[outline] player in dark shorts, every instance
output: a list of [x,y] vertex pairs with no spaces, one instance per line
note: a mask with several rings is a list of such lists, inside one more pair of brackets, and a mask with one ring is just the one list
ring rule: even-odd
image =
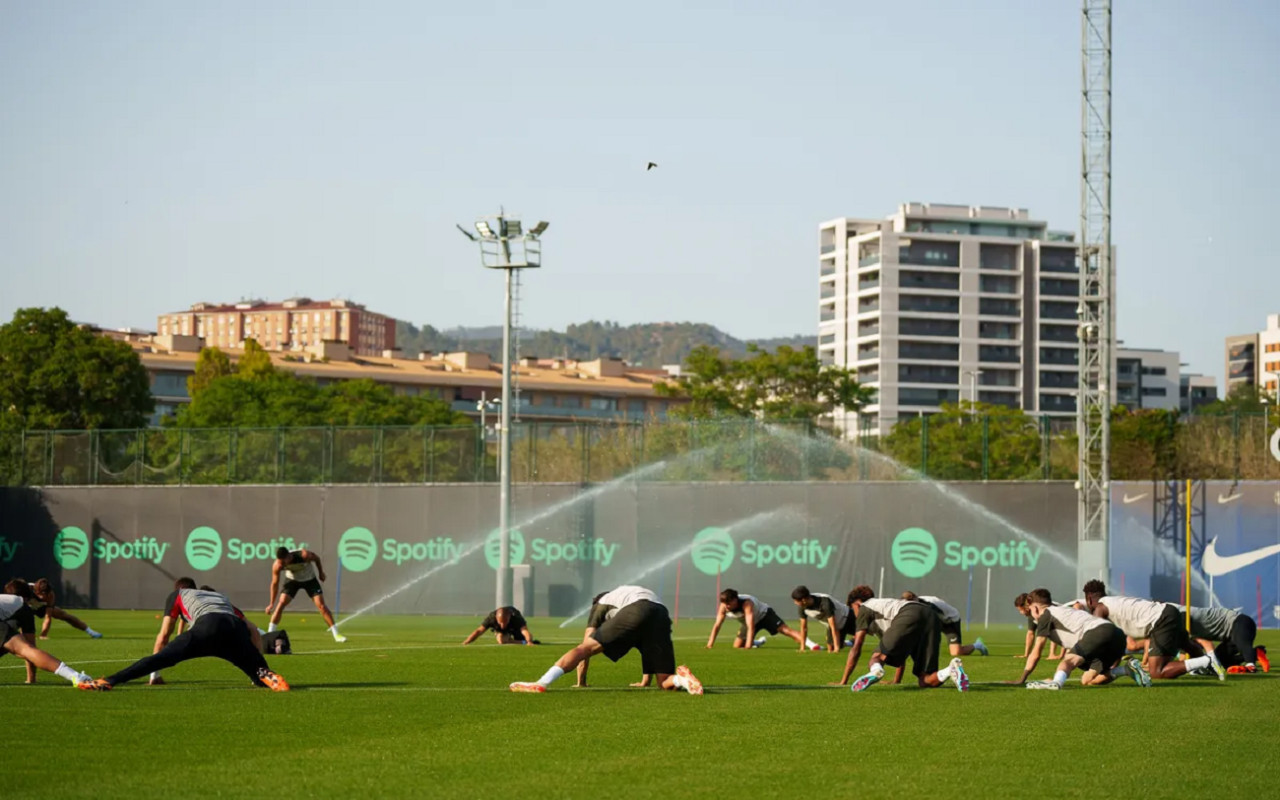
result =
[[[1151,679],[1135,657],[1127,656],[1126,635],[1116,625],[1072,606],[1055,605],[1048,590],[1041,588],[1029,593],[1025,599],[1027,609],[1036,625],[1034,644],[1031,648],[1021,677],[1014,684],[1026,684],[1028,689],[1062,689],[1073,670],[1078,667],[1084,670],[1081,679],[1082,685],[1093,686],[1106,684],[1123,675],[1129,675],[1142,688],[1150,687]],[[1053,679],[1027,683],[1027,679],[1035,668],[1046,641],[1057,641],[1065,651]]]
[[[305,590],[324,619],[336,643],[343,643],[347,638],[338,632],[334,619],[324,600],[321,582],[327,579],[320,557],[315,553],[304,548],[296,550],[280,547],[273,562],[270,590],[270,602],[265,611],[270,617],[268,633],[276,630],[285,608],[292,600],[299,590]],[[280,588],[280,577],[282,572],[286,573],[284,585]]]
[[823,593],[812,592],[803,584],[794,589],[791,596],[800,613],[800,633],[801,639],[800,650],[805,652],[808,641],[808,625],[810,618],[827,626],[827,647],[830,652],[838,652],[844,644],[846,636],[851,636],[854,631],[854,617],[847,605]]
[[526,621],[521,612],[513,606],[505,606],[489,613],[478,627],[464,640],[463,645],[468,645],[490,630],[494,631],[497,644],[512,644],[533,645],[540,644],[531,635]]
[[[1024,592],[1017,595],[1014,602],[1016,608],[1027,620],[1023,654],[1013,656],[1025,660],[1030,655],[1035,639],[1036,621],[1031,617],[1028,600],[1028,594]],[[1056,642],[1050,638],[1048,660],[1060,660],[1066,651],[1059,648]]]
[[24,659],[27,664],[27,683],[35,683],[35,668],[43,669],[67,680],[74,685],[86,684],[91,681],[90,676],[73,669],[52,655],[38,648],[35,643],[35,615],[29,604],[35,598],[31,588],[24,579],[13,579],[6,584],[0,594],[0,657],[7,652]]
[[58,619],[83,632],[95,639],[101,638],[102,634],[89,627],[86,623],[56,605],[56,597],[51,584],[46,578],[39,578],[31,587],[33,598],[30,604],[37,617],[41,617],[43,621],[39,637],[47,640],[53,619]]
[[852,683],[851,691],[862,691],[884,678],[884,664],[898,668],[904,667],[908,657],[912,660],[912,670],[921,688],[937,688],[952,680],[959,691],[966,692],[969,687],[969,678],[959,657],[953,658],[947,667],[939,670],[940,620],[934,607],[922,602],[897,599],[876,599],[870,586],[860,585],[850,592],[848,597],[851,614],[855,617],[854,640],[840,684],[847,684],[857,665],[866,636],[870,633],[879,637],[879,645],[870,660],[869,672]]
[[[742,594],[729,587],[720,593],[717,614],[706,647],[711,649],[726,618],[733,618],[739,620],[739,630],[732,646],[739,649],[761,646],[765,640],[763,636],[757,639],[756,634],[763,631],[773,635],[785,635],[804,647],[804,638],[796,631],[787,626],[772,607],[752,595]],[[810,642],[810,649],[819,649],[818,644]]]
[[633,649],[640,650],[644,676],[656,675],[659,687],[665,690],[681,689],[698,696],[703,693],[702,684],[685,665],[676,666],[671,634],[671,620],[666,608],[655,594],[644,587],[625,585],[594,597],[582,644],[568,651],[537,682],[517,682],[510,684],[510,691],[542,693],[553,682],[576,667],[578,688],[586,686],[588,660],[594,655],[602,653],[615,663]]
[[[195,658],[214,657],[229,661],[247,675],[255,685],[264,685],[275,691],[289,691],[289,685],[284,678],[271,670],[262,655],[260,641],[256,644],[250,625],[225,595],[215,592],[198,590],[193,579],[184,576],[175,582],[175,587],[165,604],[166,612],[152,654],[113,674],[78,687],[85,690],[106,691],[118,685]],[[188,629],[169,642],[173,621],[180,618],[186,621]]]
[[[1207,653],[1190,638],[1183,616],[1175,605],[1139,598],[1108,595],[1104,583],[1097,579],[1088,581],[1083,588],[1088,608],[1094,615],[1110,621],[1135,641],[1149,640],[1147,668],[1152,678],[1174,679],[1192,671],[1207,667],[1213,670],[1220,680],[1225,680],[1226,672],[1211,649]],[[1181,650],[1192,656],[1183,661],[1176,658]]]
[[910,590],[902,592],[902,599],[923,602],[934,607],[939,616],[940,631],[948,643],[950,653],[953,657],[969,655],[975,651],[984,656],[989,655],[989,651],[981,637],[976,638],[973,644],[964,644],[962,634],[962,618],[959,611],[940,597],[928,595],[918,596]]
[[[1257,625],[1252,617],[1232,609],[1219,607],[1191,607],[1189,611],[1190,635],[1207,651],[1213,651],[1229,674],[1239,674],[1268,671],[1270,665],[1264,648],[1255,646]],[[1180,613],[1186,614],[1188,610],[1183,606],[1177,606]]]

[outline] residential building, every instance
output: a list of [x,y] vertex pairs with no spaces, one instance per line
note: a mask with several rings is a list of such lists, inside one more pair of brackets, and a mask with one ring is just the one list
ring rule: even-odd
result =
[[[634,368],[617,359],[604,358],[587,361],[522,358],[514,370],[519,388],[519,406],[512,411],[519,420],[553,422],[664,419],[670,406],[685,403],[684,399],[659,396],[654,385],[670,377],[664,370]],[[392,387],[397,394],[414,396],[431,394],[450,403],[454,410],[478,418],[482,397],[492,420],[501,391],[502,368],[485,353],[460,352],[422,355],[416,359],[404,359],[392,350],[375,357],[354,355],[344,344],[331,342],[312,346],[300,353],[271,353],[276,368],[314,379],[321,385],[346,380],[366,378]],[[198,337],[157,336],[128,339],[151,377],[151,390],[156,402],[153,425],[190,401],[186,380],[194,373],[197,355],[204,345]],[[233,363],[239,359],[240,351],[228,352]]]
[[1074,234],[1050,230],[1045,222],[1033,220],[1025,209],[940,204],[906,203],[885,219],[838,218],[819,225],[819,354],[824,362],[855,370],[859,380],[879,390],[875,404],[837,421],[848,431],[887,432],[897,419],[936,412],[942,403],[973,400],[1059,417],[1074,416],[1078,383],[1078,310],[1080,287]]
[[1159,409],[1178,412],[1181,407],[1180,357],[1178,353],[1154,349],[1119,347],[1116,351],[1116,391],[1113,404],[1133,409]]
[[1185,414],[1195,413],[1202,406],[1214,402],[1218,399],[1218,393],[1216,379],[1211,376],[1189,373],[1183,373],[1180,377],[1180,411]]
[[1280,314],[1267,315],[1265,329],[1259,332],[1226,337],[1225,341],[1226,363],[1226,390],[1227,396],[1240,385],[1259,386],[1274,394],[1280,386]]
[[251,338],[266,350],[299,352],[311,346],[330,341],[345,343],[355,355],[373,356],[395,348],[395,319],[369,311],[363,305],[340,299],[317,301],[304,297],[294,297],[275,304],[260,300],[246,300],[231,304],[196,303],[187,311],[159,315],[157,323],[157,334],[195,336],[203,339],[205,345],[229,352],[243,348],[244,340]]

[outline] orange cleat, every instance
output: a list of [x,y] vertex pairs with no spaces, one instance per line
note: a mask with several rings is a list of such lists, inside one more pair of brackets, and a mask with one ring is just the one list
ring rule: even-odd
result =
[[1256,664],[1260,667],[1262,672],[1270,672],[1270,663],[1265,646],[1258,646],[1255,648]]
[[284,677],[268,669],[259,669],[258,677],[267,687],[276,692],[286,692],[290,691],[290,686]]
[[1248,674],[1255,673],[1257,670],[1254,665],[1248,664],[1241,665],[1237,665],[1229,667],[1227,669],[1228,674]]
[[86,691],[109,691],[113,688],[111,684],[104,679],[100,678],[90,681],[83,681],[75,685],[78,689]]
[[546,689],[542,684],[534,682],[514,682],[509,685],[509,690],[513,692],[524,693],[545,693]]
[[702,684],[686,665],[677,666],[677,674],[685,679],[688,693],[692,695],[701,695],[704,693]]

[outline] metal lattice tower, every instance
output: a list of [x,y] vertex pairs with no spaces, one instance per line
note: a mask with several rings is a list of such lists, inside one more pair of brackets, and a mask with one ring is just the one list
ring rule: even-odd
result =
[[1113,312],[1114,281],[1111,238],[1111,119],[1112,85],[1111,48],[1112,14],[1110,0],[1082,0],[1082,99],[1079,267],[1081,292],[1079,336],[1079,391],[1077,400],[1079,524],[1081,578],[1105,573],[1110,509],[1110,415],[1113,386],[1114,317]]

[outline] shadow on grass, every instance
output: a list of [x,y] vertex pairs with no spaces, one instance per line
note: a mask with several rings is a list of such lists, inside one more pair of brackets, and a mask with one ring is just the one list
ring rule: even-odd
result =
[[407,682],[399,681],[397,682],[344,682],[310,683],[292,686],[290,691],[305,691],[309,689],[342,689],[395,688],[410,686]]

